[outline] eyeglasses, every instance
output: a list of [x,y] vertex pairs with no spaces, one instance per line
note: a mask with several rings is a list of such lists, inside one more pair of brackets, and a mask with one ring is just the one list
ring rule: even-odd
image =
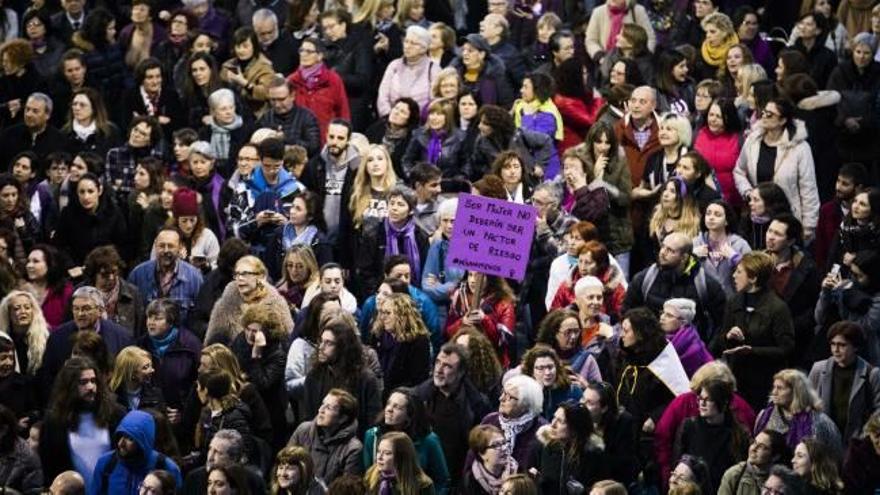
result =
[[715,402],[711,399],[712,398],[699,396],[698,399],[698,403],[705,404]]
[[77,313],[82,314],[86,314],[94,312],[97,308],[96,306],[87,305],[85,306],[73,306],[72,309],[72,313],[77,314]]
[[302,47],[297,51],[301,54],[314,54],[318,52],[317,50]]
[[494,449],[498,450],[502,449],[507,445],[507,441],[501,440],[503,441],[494,442],[487,445],[487,450],[490,449]]
[[673,470],[673,471],[670,472],[670,476],[669,477],[670,481],[675,480],[688,480],[689,476],[688,475],[683,473],[677,472]]
[[151,135],[150,131],[145,131],[140,128],[140,127],[136,127],[132,129],[132,134],[138,135],[139,136],[143,138],[147,138]]
[[335,405],[323,403],[319,406],[319,410],[328,410],[332,412],[338,412],[340,409],[338,405]]
[[781,115],[768,110],[763,110],[760,115],[764,118],[779,118],[782,116]]
[[233,278],[246,278],[255,277],[259,275],[259,273],[250,271],[238,271],[234,273]]
[[514,396],[505,390],[506,391],[503,391],[500,397],[500,401],[510,400],[511,401],[517,402],[520,400],[518,397]]
[[580,333],[580,329],[576,328],[564,329],[560,328],[558,332],[560,334],[564,336],[574,336],[579,334]]

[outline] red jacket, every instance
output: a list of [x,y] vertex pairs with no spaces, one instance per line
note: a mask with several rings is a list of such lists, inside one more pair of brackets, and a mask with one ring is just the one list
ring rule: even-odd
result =
[[605,102],[599,95],[595,96],[589,105],[582,99],[557,94],[553,97],[553,101],[562,117],[563,123],[563,139],[558,148],[560,156],[569,148],[583,143],[589,129],[596,121],[598,114]]
[[662,148],[658,138],[659,128],[656,118],[651,117],[650,130],[651,134],[647,142],[644,147],[640,149],[635,138],[629,115],[615,122],[615,132],[619,142],[625,153],[630,168],[633,187],[637,187],[641,182],[648,157],[654,152]]
[[819,218],[816,231],[816,236],[814,246],[814,254],[817,265],[821,271],[827,268],[828,258],[837,232],[843,219],[843,214],[839,200],[835,198],[823,204],[820,209]]
[[287,78],[296,87],[295,103],[310,110],[318,120],[320,128],[321,142],[323,146],[326,137],[327,129],[331,120],[335,118],[342,118],[351,121],[348,98],[342,79],[334,70],[322,65],[317,77],[315,84],[309,87],[302,75],[302,68],[298,69]]
[[741,207],[744,203],[735,185],[733,173],[741,148],[740,136],[736,133],[728,133],[717,135],[711,133],[705,125],[698,132],[694,144],[694,149],[704,157],[714,171],[718,180],[724,200],[736,208]]
[[[691,391],[678,396],[668,405],[655,427],[654,438],[656,456],[664,486],[668,486],[669,475],[673,467],[672,463],[673,445],[681,425],[685,419],[698,416],[699,412],[698,396],[695,392]],[[735,393],[731,405],[731,409],[737,422],[750,433],[756,421],[756,414],[746,401]]]
[[[481,308],[485,315],[481,321],[480,327],[483,333],[495,347],[502,365],[506,369],[510,366],[509,341],[514,335],[516,322],[514,302],[508,299],[496,300],[491,297],[484,297],[481,302]],[[449,312],[445,331],[447,340],[451,340],[463,323],[469,307],[462,299],[461,288],[454,293]],[[502,326],[506,328],[506,332],[502,330]]]

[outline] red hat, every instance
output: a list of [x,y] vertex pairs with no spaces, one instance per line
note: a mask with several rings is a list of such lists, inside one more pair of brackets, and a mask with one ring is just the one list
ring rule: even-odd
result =
[[193,190],[185,187],[177,189],[173,195],[172,210],[174,217],[199,216],[198,194]]

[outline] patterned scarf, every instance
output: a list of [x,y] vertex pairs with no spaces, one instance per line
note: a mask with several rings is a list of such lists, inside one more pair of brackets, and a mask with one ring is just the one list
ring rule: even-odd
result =
[[[421,280],[421,275],[420,271],[421,263],[419,249],[416,239],[415,231],[416,225],[412,215],[405,225],[399,229],[393,225],[387,217],[385,220],[386,242],[386,258],[393,255],[405,254],[409,260],[412,272],[412,280]],[[401,252],[400,239],[404,241],[403,250],[406,252]]]
[[518,466],[517,462],[513,457],[507,456],[508,462],[503,472],[497,477],[487,469],[479,459],[475,460],[472,465],[472,474],[477,482],[487,493],[494,494],[499,493],[504,480],[508,477],[516,473]]
[[288,251],[292,246],[299,244],[309,246],[310,247],[319,230],[313,225],[309,225],[301,234],[297,234],[293,225],[288,223],[283,226],[282,233],[282,244],[284,251]]
[[498,414],[499,423],[504,435],[506,441],[505,448],[505,454],[511,458],[515,447],[515,442],[518,435],[527,428],[536,417],[536,414],[532,412],[527,412],[518,418],[508,419],[502,415]]

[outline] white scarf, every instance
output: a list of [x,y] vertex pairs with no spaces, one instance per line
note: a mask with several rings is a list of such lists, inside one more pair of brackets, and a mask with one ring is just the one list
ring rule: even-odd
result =
[[92,135],[96,133],[96,124],[94,120],[87,126],[80,125],[76,120],[72,120],[72,128],[75,133],[77,137],[81,141],[85,141]]

